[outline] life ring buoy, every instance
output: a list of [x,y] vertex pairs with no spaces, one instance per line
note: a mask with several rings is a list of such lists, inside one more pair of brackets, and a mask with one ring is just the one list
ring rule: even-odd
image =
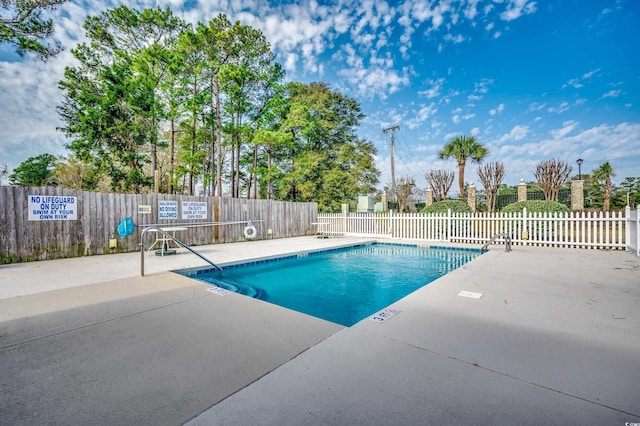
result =
[[244,234],[245,238],[250,239],[252,239],[256,237],[257,233],[256,227],[253,225],[247,225],[244,229]]

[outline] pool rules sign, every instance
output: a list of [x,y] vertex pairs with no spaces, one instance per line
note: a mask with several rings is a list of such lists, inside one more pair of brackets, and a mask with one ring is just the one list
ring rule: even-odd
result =
[[77,220],[77,212],[78,206],[77,197],[62,196],[28,195],[28,221],[35,221],[62,220]]

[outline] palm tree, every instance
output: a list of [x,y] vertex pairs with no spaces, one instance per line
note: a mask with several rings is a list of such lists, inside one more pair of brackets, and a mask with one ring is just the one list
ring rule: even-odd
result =
[[599,166],[597,169],[593,170],[593,178],[597,183],[604,182],[604,201],[603,210],[607,212],[610,208],[610,204],[612,189],[612,185],[611,180],[615,175],[615,174],[609,162],[607,161]]
[[488,153],[488,149],[478,142],[475,137],[458,136],[445,145],[439,153],[440,159],[455,157],[459,168],[459,185],[461,198],[464,198],[464,174],[467,158],[479,163]]

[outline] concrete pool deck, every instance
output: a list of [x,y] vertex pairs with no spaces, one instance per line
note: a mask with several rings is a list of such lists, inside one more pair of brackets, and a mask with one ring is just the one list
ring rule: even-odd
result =
[[[511,253],[496,245],[489,252],[390,306],[400,312],[382,324],[366,319],[348,328],[236,294],[221,296],[208,292],[205,284],[165,271],[206,265],[192,254],[145,258],[146,277],[140,277],[140,253],[109,255],[0,266],[0,424],[168,424],[210,425],[475,424],[620,424],[640,422],[640,259],[628,253],[515,246]],[[198,251],[220,263],[354,243],[364,239],[302,237],[199,247]],[[457,296],[462,291],[482,293],[480,300]]]

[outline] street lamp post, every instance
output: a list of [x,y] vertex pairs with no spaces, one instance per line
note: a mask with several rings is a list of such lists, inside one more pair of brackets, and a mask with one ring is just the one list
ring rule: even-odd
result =
[[579,169],[579,180],[583,180],[581,178],[581,166],[583,163],[583,159],[579,158],[576,162],[577,162]]

